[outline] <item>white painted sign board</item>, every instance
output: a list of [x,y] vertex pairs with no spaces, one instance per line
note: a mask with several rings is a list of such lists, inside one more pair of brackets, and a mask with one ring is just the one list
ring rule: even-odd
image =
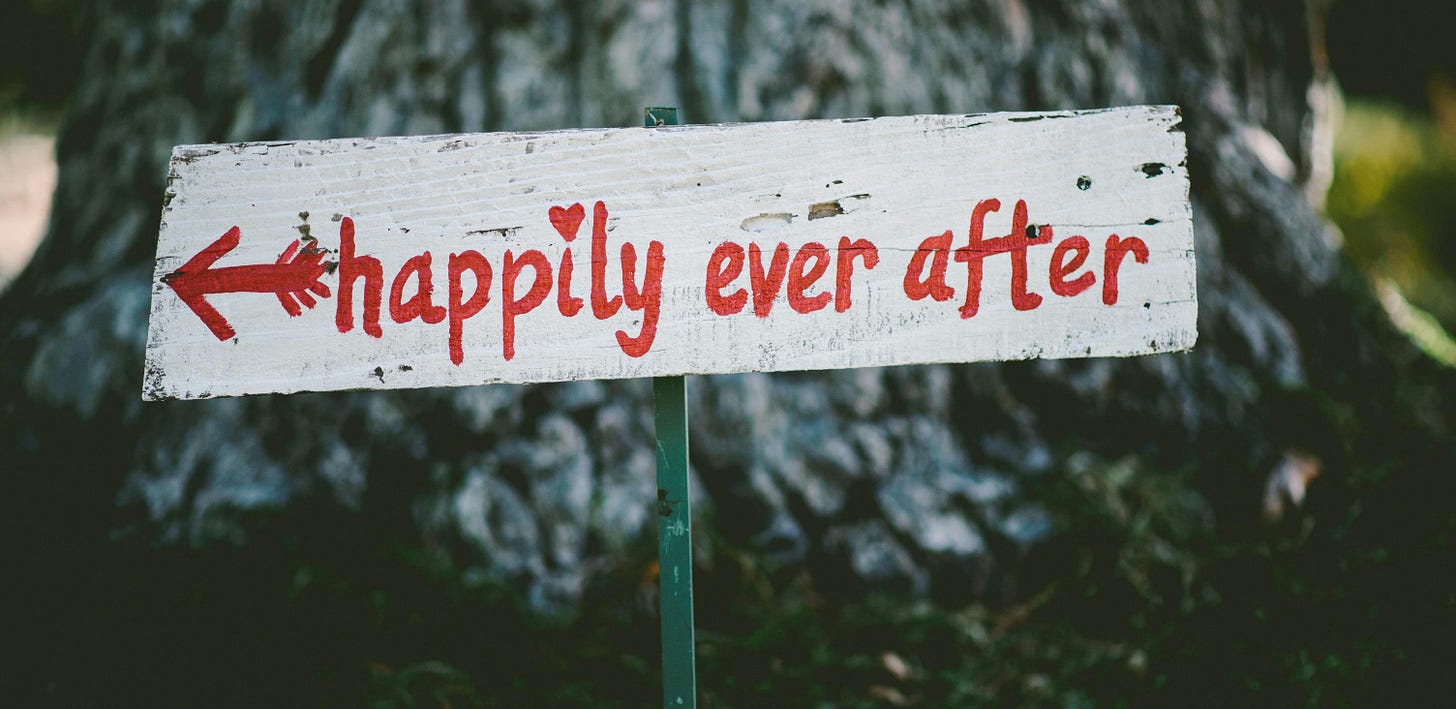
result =
[[1082,112],[1016,113],[186,146],[174,149],[158,244],[143,397],[156,399],[372,388],[376,389],[1020,359],[1134,355],[1187,349],[1196,339],[1195,271],[1184,136],[1175,106],[1142,106]]

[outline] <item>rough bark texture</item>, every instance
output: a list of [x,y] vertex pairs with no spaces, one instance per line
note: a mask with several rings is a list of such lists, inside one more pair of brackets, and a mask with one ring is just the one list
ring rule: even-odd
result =
[[827,579],[821,592],[852,594],[865,587],[896,588],[949,603],[1015,601],[1046,552],[1062,543],[1036,483],[1095,461],[1136,459],[1140,473],[1189,472],[1206,505],[1204,523],[1237,535],[1255,529],[1266,478],[1292,451],[1309,451],[1332,480],[1365,460],[1435,471],[1450,439],[1452,381],[1394,333],[1362,283],[1338,257],[1337,236],[1315,206],[1327,172],[1329,88],[1311,15],[1297,2],[1020,2],[813,2],[754,0],[703,2],[450,2],[184,0],[109,4],[95,8],[86,71],[58,143],[61,174],[49,235],[31,266],[0,299],[0,427],[9,543],[45,546],[46,558],[26,552],[28,606],[60,614],[93,573],[79,569],[108,538],[167,548],[273,543],[249,521],[257,510],[295,516],[351,515],[378,538],[409,539],[477,580],[509,582],[544,613],[572,613],[593,576],[619,569],[652,530],[651,384],[639,381],[215,400],[142,405],[139,397],[149,278],[167,157],[175,143],[635,125],[644,105],[679,105],[690,123],[1171,103],[1182,105],[1190,151],[1201,310],[1199,343],[1193,353],[1122,360],[1050,361],[691,379],[692,459],[704,522],[724,542]]

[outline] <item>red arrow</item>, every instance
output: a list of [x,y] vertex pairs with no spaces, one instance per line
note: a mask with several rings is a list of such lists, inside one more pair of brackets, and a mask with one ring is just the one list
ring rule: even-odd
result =
[[235,337],[235,330],[217,310],[207,302],[205,296],[214,294],[243,292],[274,293],[290,316],[301,315],[300,301],[304,307],[311,308],[317,303],[308,291],[325,298],[331,295],[329,288],[319,280],[326,270],[326,265],[320,261],[326,252],[311,245],[300,250],[300,241],[296,239],[283,251],[275,263],[215,268],[209,267],[240,244],[240,229],[235,225],[217,240],[201,251],[175,271],[162,277],[162,281],[170,286],[190,309],[201,319],[220,341]]

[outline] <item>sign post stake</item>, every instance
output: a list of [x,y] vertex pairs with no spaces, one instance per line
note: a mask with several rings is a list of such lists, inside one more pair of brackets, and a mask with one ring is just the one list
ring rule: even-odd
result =
[[[692,564],[692,538],[688,465],[688,421],[685,376],[661,376],[654,378],[654,417],[656,442],[659,561],[659,598],[662,650],[664,706],[696,707]],[[644,126],[678,125],[677,108],[652,107],[645,110]]]

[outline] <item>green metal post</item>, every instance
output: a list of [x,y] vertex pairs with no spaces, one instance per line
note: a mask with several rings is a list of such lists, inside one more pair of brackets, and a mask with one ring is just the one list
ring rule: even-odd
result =
[[[654,378],[659,558],[659,595],[662,649],[664,707],[696,707],[692,566],[692,543],[688,464],[688,421],[685,378],[679,375]],[[677,108],[646,108],[644,123],[647,127],[678,124]]]

